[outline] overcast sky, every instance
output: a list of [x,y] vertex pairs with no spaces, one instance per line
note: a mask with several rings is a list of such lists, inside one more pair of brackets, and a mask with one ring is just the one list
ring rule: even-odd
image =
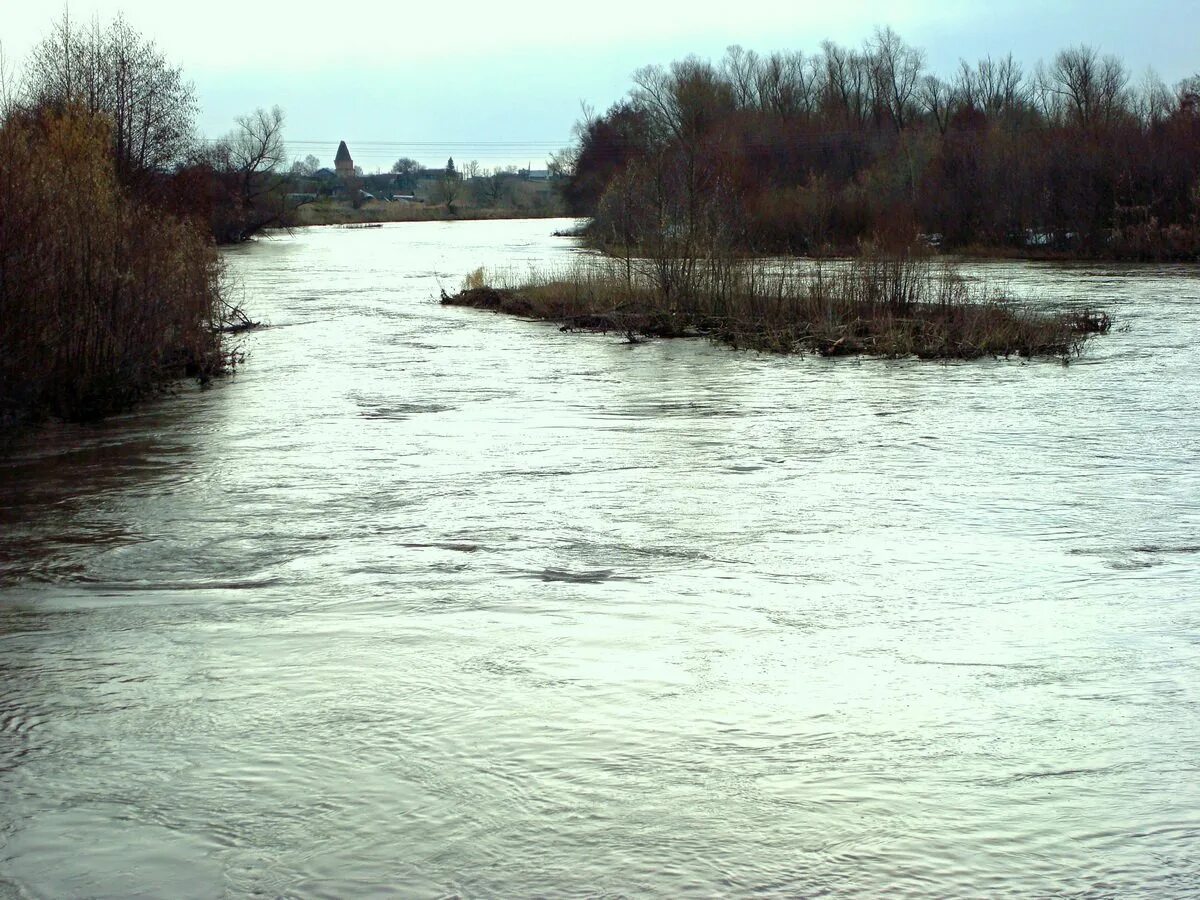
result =
[[[339,139],[346,139],[356,162],[369,171],[407,155],[434,166],[453,155],[457,162],[543,166],[548,150],[567,144],[582,101],[602,111],[628,90],[630,73],[646,63],[666,63],[691,53],[716,59],[734,42],[761,52],[783,49],[815,50],[824,38],[858,46],[877,25],[889,25],[926,52],[932,69],[947,75],[958,59],[1012,53],[1028,67],[1068,45],[1087,43],[1122,57],[1137,78],[1151,65],[1169,84],[1200,70],[1200,0],[938,0],[748,0],[744,2],[657,4],[625,0],[571,4],[510,4],[464,0],[444,4],[398,0],[278,4],[209,0],[188,9],[160,0],[72,0],[71,18],[108,20],[120,10],[194,80],[202,107],[199,128],[210,137],[226,132],[236,114],[278,103],[285,111],[292,155],[314,154],[330,165]],[[19,61],[45,33],[62,8],[4,0],[0,39],[7,59]]]

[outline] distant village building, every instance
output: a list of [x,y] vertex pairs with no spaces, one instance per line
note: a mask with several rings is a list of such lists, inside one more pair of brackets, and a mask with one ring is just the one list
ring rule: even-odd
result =
[[355,173],[355,169],[353,161],[344,139],[339,144],[335,158],[335,166],[338,177],[347,178],[353,177]]

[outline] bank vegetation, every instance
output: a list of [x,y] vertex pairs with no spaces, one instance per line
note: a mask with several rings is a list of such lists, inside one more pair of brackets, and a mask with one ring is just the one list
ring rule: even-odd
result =
[[901,246],[917,239],[946,250],[1027,256],[1181,260],[1200,259],[1200,74],[1169,87],[1152,73],[1135,80],[1123,62],[1087,46],[1066,48],[1049,61],[1027,67],[1010,55],[966,62],[949,74],[930,71],[923,52],[882,28],[857,48],[825,42],[815,52],[795,51],[761,55],[733,46],[718,64],[694,57],[638,71],[628,95],[602,115],[588,115],[577,127],[577,141],[560,162],[572,173],[564,192],[572,214],[594,217],[588,235],[601,246],[645,246],[697,232],[721,231],[728,245],[751,253],[854,254],[862,244]]
[[287,220],[288,227],[409,222],[456,221],[549,218],[562,214],[558,209],[536,210],[459,205],[451,209],[444,204],[412,203],[401,201],[368,200],[358,205],[333,199],[322,198],[296,207]]
[[208,143],[194,138],[194,89],[154,46],[120,18],[103,28],[98,22],[78,29],[65,14],[19,73],[0,63],[0,384],[0,424],[51,415],[74,419],[94,418],[119,410],[176,379],[190,376],[204,381],[229,370],[238,355],[225,338],[250,320],[227,302],[217,240],[239,240],[275,221],[270,170],[282,159],[281,112],[261,110],[240,120],[229,138]]

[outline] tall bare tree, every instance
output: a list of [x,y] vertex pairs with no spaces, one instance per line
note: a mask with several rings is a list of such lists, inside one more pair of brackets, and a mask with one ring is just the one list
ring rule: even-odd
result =
[[1042,73],[1043,91],[1056,100],[1051,110],[1086,127],[1099,123],[1112,121],[1125,111],[1125,91],[1130,76],[1121,61],[1112,55],[1101,57],[1095,49],[1085,44],[1057,53],[1052,65]]
[[952,94],[950,86],[934,75],[927,75],[922,80],[917,90],[917,97],[921,105],[933,120],[940,134],[944,135],[947,131],[952,101]]
[[867,44],[867,56],[870,62],[877,100],[889,113],[897,131],[903,130],[909,122],[914,97],[920,82],[924,65],[924,52],[905,43],[896,32],[889,28],[876,30],[874,37]]
[[284,224],[287,212],[282,180],[277,173],[287,157],[283,137],[284,114],[277,105],[268,111],[260,108],[250,114],[237,117],[234,129],[199,154],[198,164],[220,188],[212,203],[213,231],[219,241],[230,242],[245,240],[266,228]]
[[193,141],[194,122],[198,107],[192,83],[185,81],[180,68],[169,64],[154,43],[135,30],[119,15],[104,29],[95,21],[86,28],[77,27],[65,12],[48,35],[32,52],[27,69],[28,93],[36,105],[78,104],[90,113],[105,115],[111,122],[117,172],[123,182],[137,187],[185,158]]

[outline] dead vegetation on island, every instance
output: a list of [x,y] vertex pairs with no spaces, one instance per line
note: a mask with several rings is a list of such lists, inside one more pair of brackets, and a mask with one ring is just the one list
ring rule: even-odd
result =
[[441,302],[555,323],[564,330],[622,334],[634,341],[645,338],[706,337],[733,348],[780,353],[812,352],[823,356],[868,355],[892,358],[975,359],[982,357],[1055,357],[1067,359],[1078,353],[1089,335],[1108,331],[1112,322],[1106,314],[1089,310],[1055,313],[1037,311],[998,290],[967,281],[949,265],[920,255],[868,255],[842,262],[804,265],[796,260],[746,261],[725,265],[675,263],[668,272],[654,266],[625,269],[623,261],[592,258],[563,274],[533,275],[512,285],[502,278],[490,281],[480,269],[467,278],[458,294],[442,294]]

